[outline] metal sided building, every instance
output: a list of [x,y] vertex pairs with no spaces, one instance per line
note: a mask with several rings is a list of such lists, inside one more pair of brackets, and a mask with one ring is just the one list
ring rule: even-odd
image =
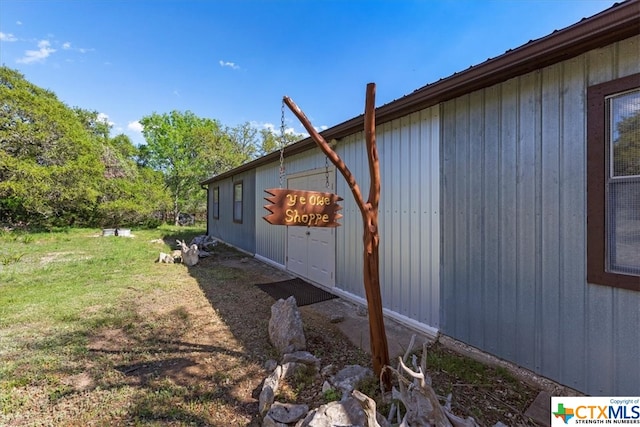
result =
[[[380,271],[384,313],[427,333],[441,333],[590,395],[640,395],[640,153],[640,0],[620,3],[592,17],[430,85],[376,109],[376,133],[382,180],[380,211]],[[271,154],[203,182],[209,190],[208,233],[253,254],[257,258],[302,276],[348,299],[364,302],[361,217],[346,183],[310,138],[285,148],[283,187],[336,192],[344,198],[341,225],[335,229],[274,226],[264,221],[265,189],[280,187],[279,152]],[[326,140],[335,140],[335,150],[350,168],[361,188],[369,188],[362,115],[321,132]]]

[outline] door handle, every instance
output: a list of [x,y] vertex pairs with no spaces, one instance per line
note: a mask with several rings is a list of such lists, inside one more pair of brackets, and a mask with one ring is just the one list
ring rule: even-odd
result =
[[310,231],[306,231],[306,235],[309,236],[310,235]]

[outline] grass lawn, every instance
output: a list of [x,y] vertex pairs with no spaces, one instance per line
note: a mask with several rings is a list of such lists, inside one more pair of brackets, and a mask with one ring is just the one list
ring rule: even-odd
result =
[[[215,416],[221,402],[206,385],[197,381],[179,381],[157,368],[160,364],[184,368],[187,358],[167,357],[167,352],[195,353],[181,347],[177,340],[198,329],[197,321],[213,322],[217,320],[197,282],[183,265],[162,265],[154,263],[160,251],[169,252],[176,238],[190,240],[193,235],[203,234],[203,229],[166,227],[154,230],[133,230],[134,237],[101,237],[98,229],[73,229],[31,234],[4,231],[0,236],[0,425],[72,425],[155,424],[216,425]],[[237,272],[221,268],[217,271],[223,280]],[[246,419],[240,419],[237,425],[246,425]]]
[[[163,227],[153,230],[132,230],[134,237],[102,237],[98,229],[69,229],[42,233],[0,232],[0,426],[110,426],[114,425],[175,426],[261,426],[257,398],[265,375],[264,361],[279,358],[268,339],[268,322],[273,299],[252,284],[285,279],[289,275],[221,244],[212,255],[190,269],[182,264],[155,264],[159,252],[170,252],[178,238],[189,242],[193,236],[205,233],[201,228]],[[430,347],[428,367],[438,394],[454,393],[454,412],[475,417],[481,425],[492,425],[499,420],[520,425],[531,425],[523,413],[538,391],[508,374],[460,356],[438,345]],[[350,343],[329,319],[311,310],[301,310],[308,350],[336,369],[351,364],[370,365],[370,356]],[[323,376],[284,387],[279,398],[316,407],[331,399],[321,392]]]

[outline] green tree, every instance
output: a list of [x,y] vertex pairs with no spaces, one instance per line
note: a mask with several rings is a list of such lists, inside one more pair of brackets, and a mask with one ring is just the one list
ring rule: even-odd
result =
[[265,128],[260,130],[260,145],[257,153],[261,156],[265,155],[280,149],[283,145],[286,146],[296,142],[304,138],[304,135],[290,132],[285,132],[283,135],[277,134],[270,128]]
[[136,150],[128,137],[124,133],[110,139],[110,134],[112,126],[106,121],[102,119],[97,111],[86,110],[79,107],[74,107],[73,110],[80,121],[93,140],[93,144],[101,150],[101,160],[105,168],[105,178],[123,177],[126,176],[132,177],[136,172],[132,170],[131,159]]
[[94,144],[91,137],[73,110],[57,99],[53,92],[40,88],[27,81],[19,72],[3,66],[0,70],[0,221],[29,223],[41,225],[67,225],[90,222],[99,194],[104,168],[100,160],[100,147]]
[[137,165],[136,160],[138,151],[127,135],[119,134],[112,138],[108,138],[103,148],[102,158],[105,165],[105,181],[98,207],[98,216],[101,225],[107,225],[112,227],[131,226],[147,226],[157,224],[161,216],[170,208],[170,196],[165,187],[162,174],[146,166]]
[[138,169],[134,177],[116,177],[106,180],[101,199],[97,209],[97,214],[100,225],[113,227],[134,226],[154,226],[159,224],[160,220],[159,214],[166,212],[170,208],[171,200],[164,186],[163,175],[159,172],[146,167]]
[[142,165],[135,163],[138,151],[129,137],[123,134],[119,134],[112,138],[110,135],[112,126],[96,112],[77,107],[73,110],[91,136],[96,146],[100,147],[101,153],[101,160],[105,168],[104,175],[104,180],[101,186],[95,218],[96,224],[113,227],[151,225],[158,223],[158,217],[169,209],[169,195],[166,190],[160,173]]
[[70,108],[58,100],[54,93],[31,84],[17,71],[2,66],[0,70],[0,222],[13,224],[22,223],[40,226],[109,224],[118,226],[149,224],[156,220],[157,212],[166,212],[170,200],[160,173],[137,163],[139,151],[125,134],[110,138],[111,126],[98,112],[76,107]]
[[154,113],[141,119],[146,145],[140,147],[138,163],[148,165],[163,174],[165,184],[172,197],[172,212],[175,224],[179,223],[179,215],[187,209],[203,209],[206,202],[206,194],[199,187],[199,182],[211,174],[219,173],[221,167],[228,165],[234,166],[238,164],[233,160],[238,152],[234,148],[233,139],[224,134],[218,121],[206,118],[201,118],[190,112],[173,111],[165,114]]
[[640,175],[640,111],[637,111],[636,113],[626,117],[617,123],[617,127],[618,137],[614,143],[614,167],[615,175],[620,176]]
[[106,141],[109,137],[111,129],[111,125],[105,120],[100,118],[100,114],[94,110],[88,110],[77,107],[73,107],[73,111],[81,122],[85,129],[96,139]]
[[226,127],[224,131],[225,137],[229,139],[231,149],[233,150],[230,157],[232,158],[234,163],[241,164],[255,157],[257,146],[257,137],[258,131],[248,122],[232,127]]

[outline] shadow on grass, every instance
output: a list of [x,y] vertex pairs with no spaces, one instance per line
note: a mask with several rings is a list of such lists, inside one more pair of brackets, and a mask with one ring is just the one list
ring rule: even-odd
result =
[[[46,363],[39,366],[36,373],[27,365],[17,367],[22,374],[13,381],[13,386],[22,387],[37,384],[46,385],[44,389],[46,404],[55,411],[57,407],[86,406],[86,397],[95,392],[98,397],[103,393],[109,393],[118,400],[126,397],[126,409],[116,422],[110,413],[112,407],[106,405],[104,413],[85,413],[85,419],[75,416],[70,419],[75,424],[91,421],[106,425],[136,425],[140,424],[205,426],[216,425],[260,425],[257,418],[258,410],[256,383],[249,391],[248,398],[239,396],[239,390],[244,384],[252,382],[257,368],[240,369],[251,362],[246,353],[221,344],[205,344],[182,337],[174,331],[188,329],[188,322],[173,328],[171,333],[164,333],[161,325],[152,325],[139,318],[136,326],[101,327],[102,335],[90,328],[67,332],[51,333],[28,344],[28,350],[38,352],[46,359],[50,353],[60,359],[61,363]],[[0,392],[0,400],[5,411],[18,410],[20,403],[12,395],[4,399]],[[221,369],[210,370],[212,359]],[[234,417],[242,421],[229,424],[225,421]],[[173,318],[173,323],[180,323],[179,318]],[[218,422],[216,416],[222,417]]]
[[[146,340],[137,339],[115,348],[105,346],[92,350],[93,355],[100,355],[124,361],[113,366],[124,379],[119,382],[145,390],[143,395],[135,399],[129,411],[128,422],[177,422],[181,425],[230,425],[261,426],[257,399],[262,381],[267,374],[263,367],[265,360],[276,357],[268,338],[268,321],[273,300],[251,284],[270,279],[274,275],[283,275],[280,271],[261,264],[230,247],[219,245],[211,257],[201,259],[197,265],[187,269],[189,276],[195,280],[201,293],[197,298],[205,297],[207,306],[223,323],[220,329],[192,324],[194,314],[187,312],[195,307],[187,301],[179,302],[192,308],[187,310],[177,309],[171,311],[173,318],[160,321]],[[177,239],[189,242],[194,236],[201,235],[203,230],[179,228],[163,236],[164,243],[174,246]],[[132,333],[146,334],[139,325],[127,331],[127,339],[132,340]]]
[[169,227],[167,226],[163,229],[167,232],[162,238],[165,244],[169,245],[173,248],[177,248],[177,240],[184,241],[187,245],[196,237],[204,234],[206,230],[204,228],[196,227],[185,227],[173,226]]
[[[20,417],[44,417],[42,423],[53,422],[50,416],[68,425],[94,424],[99,425],[182,425],[261,426],[257,397],[263,380],[268,374],[263,366],[266,360],[279,358],[268,339],[268,324],[273,299],[253,284],[286,279],[291,276],[224,245],[218,245],[212,255],[191,268],[180,265],[154,267],[148,255],[154,251],[146,236],[137,240],[136,251],[144,251],[144,256],[126,262],[149,262],[151,280],[139,278],[144,282],[136,286],[136,275],[126,276],[128,282],[117,289],[123,292],[118,306],[94,305],[62,317],[50,331],[23,331],[10,350],[0,348],[0,356],[16,355],[7,366],[0,365],[0,407],[0,424],[12,424]],[[188,241],[204,231],[199,228],[168,228],[161,238],[171,245],[178,239]],[[331,353],[331,346],[324,346],[323,337],[332,333],[320,331],[305,331],[311,352],[324,348]],[[8,383],[2,377],[5,373],[14,377]],[[21,352],[35,355],[22,358]],[[153,280],[163,282],[155,287]]]
[[[293,278],[291,274],[261,262],[246,254],[220,243],[213,252],[213,256],[202,259],[200,263],[189,268],[189,274],[196,279],[209,304],[224,321],[229,330],[244,350],[245,361],[262,366],[270,359],[280,360],[280,356],[269,340],[268,326],[274,299],[256,285],[262,283],[276,282]],[[348,364],[370,365],[370,358],[366,353],[352,345],[336,326],[320,315],[311,311],[301,310],[307,350],[320,358],[323,366],[331,365],[337,370]],[[313,383],[318,377],[306,385],[294,384],[295,403],[305,403],[311,406],[318,403],[318,395],[323,383]],[[253,377],[254,394],[253,399],[256,404],[262,382],[269,373],[263,369],[260,377]],[[261,426],[261,419],[255,414],[250,426]]]

